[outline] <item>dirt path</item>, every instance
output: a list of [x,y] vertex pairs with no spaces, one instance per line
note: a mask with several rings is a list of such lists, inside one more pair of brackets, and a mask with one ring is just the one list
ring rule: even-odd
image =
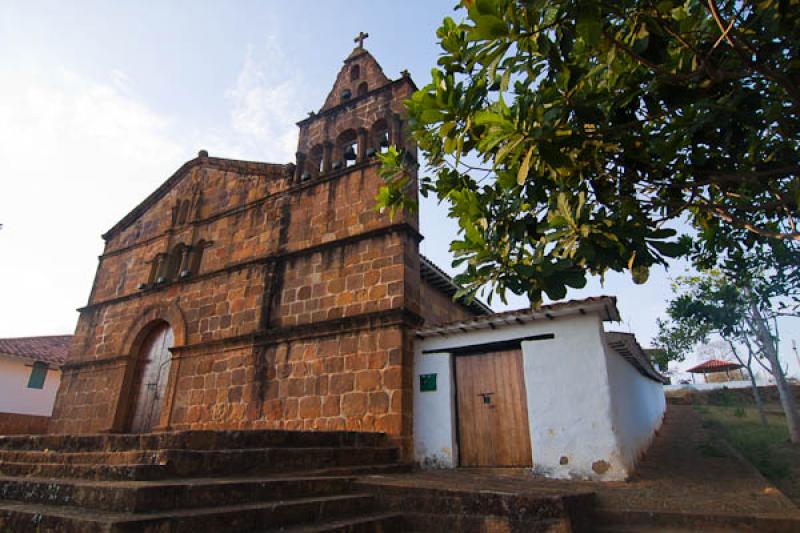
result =
[[800,515],[800,510],[785,496],[772,485],[749,463],[725,441],[712,431],[703,427],[700,417],[691,407],[671,405],[661,431],[640,465],[633,479],[627,483],[604,484],[596,488],[600,505],[613,509],[664,510],[698,513]]

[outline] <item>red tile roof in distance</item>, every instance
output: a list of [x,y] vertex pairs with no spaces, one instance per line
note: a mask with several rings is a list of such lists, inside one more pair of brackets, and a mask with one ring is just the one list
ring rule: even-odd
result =
[[62,365],[66,360],[69,347],[73,335],[56,335],[54,336],[46,336],[0,339],[0,356],[5,356],[35,361],[45,362],[57,366]]
[[723,372],[727,370],[731,370],[741,368],[741,364],[716,359],[712,359],[706,361],[687,370],[687,372],[694,373],[708,373]]

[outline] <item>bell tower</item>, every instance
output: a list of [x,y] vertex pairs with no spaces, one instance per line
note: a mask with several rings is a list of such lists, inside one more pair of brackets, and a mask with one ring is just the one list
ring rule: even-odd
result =
[[300,129],[294,178],[296,182],[303,182],[346,171],[352,167],[378,163],[375,155],[393,145],[405,150],[416,161],[416,146],[406,137],[403,101],[417,89],[406,70],[399,79],[391,80],[385,75],[380,65],[364,46],[364,41],[369,35],[361,31],[354,40],[357,44],[345,61],[321,109],[298,123]]

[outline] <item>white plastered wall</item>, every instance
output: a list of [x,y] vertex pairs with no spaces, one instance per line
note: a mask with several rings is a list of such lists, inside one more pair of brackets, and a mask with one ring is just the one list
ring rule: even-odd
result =
[[655,433],[662,424],[666,406],[666,402],[663,385],[642,375],[620,355],[610,348],[606,348],[606,353],[612,401],[614,425],[619,441],[621,459],[626,469],[632,471],[645,451],[651,443]]
[[[651,386],[638,383],[647,379],[623,360],[635,377],[616,367],[610,370],[601,317],[595,312],[527,323],[426,338],[418,341],[415,348],[414,436],[416,460],[423,466],[449,468],[458,466],[452,358],[447,349],[553,333],[555,338],[522,342],[524,372],[534,471],[550,477],[613,480],[625,479],[632,470],[631,450],[642,441],[640,424],[618,426],[615,418],[629,416],[621,407],[623,401],[653,403],[645,412],[656,412],[663,403],[663,392],[659,400]],[[437,374],[437,391],[419,392],[421,374]],[[636,385],[620,387],[617,395],[612,397],[610,375],[615,380],[634,380]],[[638,397],[627,398],[630,393]]]
[[56,393],[60,380],[60,370],[50,368],[47,373],[43,389],[32,389],[27,387],[31,372],[32,362],[20,359],[4,357],[0,356],[0,413],[10,413],[45,416],[51,416]]

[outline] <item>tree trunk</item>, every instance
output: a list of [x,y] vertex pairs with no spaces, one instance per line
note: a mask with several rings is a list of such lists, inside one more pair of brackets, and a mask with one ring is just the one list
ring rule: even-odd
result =
[[734,356],[737,360],[747,371],[757,410],[762,425],[767,426],[768,423],[764,409],[763,403],[752,368],[753,353],[748,344],[748,355],[747,364],[740,356],[733,341],[729,339],[725,339],[728,343]]
[[793,394],[786,381],[772,336],[767,327],[764,319],[755,301],[751,296],[750,305],[756,336],[771,367],[778,391],[788,427],[790,438],[793,443],[800,443],[800,419],[798,415],[796,403]]
[[761,398],[755,378],[750,367],[748,365],[747,369],[751,384],[753,394],[759,417],[761,422],[765,427],[768,423],[764,409],[763,402]]

